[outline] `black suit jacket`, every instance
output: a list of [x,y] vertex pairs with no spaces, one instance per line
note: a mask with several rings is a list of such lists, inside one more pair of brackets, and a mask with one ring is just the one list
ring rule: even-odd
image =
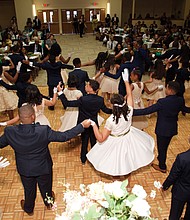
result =
[[185,106],[184,99],[181,97],[174,95],[170,95],[165,98],[159,99],[157,103],[151,106],[144,109],[135,109],[133,113],[134,116],[142,115],[146,115],[150,114],[154,112],[157,112],[157,119],[155,131],[156,134],[162,136],[169,137],[173,136],[177,134],[178,126],[177,122],[178,120],[178,113],[181,111],[188,113],[190,113],[190,108]]
[[83,94],[83,95],[86,94],[85,87],[85,82],[88,82],[89,81],[89,77],[87,72],[82,70],[78,68],[73,71],[69,73],[69,76],[75,75],[78,79],[79,83],[78,81],[77,89],[81,91]]
[[[172,56],[171,60],[172,59],[173,59],[180,55],[181,51],[180,50],[176,48],[172,48],[172,49],[167,50],[165,53],[160,56],[159,56],[156,58],[163,59],[168,59]],[[178,61],[176,61],[172,63],[172,67],[175,69],[179,68],[178,67]]]
[[22,124],[5,128],[4,133],[0,138],[0,148],[3,148],[9,145],[14,149],[15,153],[16,162],[18,173],[25,176],[37,176],[42,175],[49,174],[52,166],[52,159],[49,151],[48,144],[51,142],[64,142],[76,136],[80,133],[84,131],[84,127],[80,124],[72,129],[65,132],[60,132],[52,130],[49,126],[38,124]]
[[125,83],[122,77],[122,73],[126,67],[129,71],[130,74],[131,72],[134,67],[134,65],[130,62],[129,61],[125,62],[123,65],[122,63],[116,74],[112,74],[108,72],[105,72],[104,75],[114,79],[118,79],[120,76],[120,80],[118,88],[119,94],[123,95],[124,97],[126,94],[126,90]]
[[171,185],[173,185],[172,189],[172,193],[175,199],[188,202],[190,202],[190,150],[187,151],[182,153],[178,155],[173,165],[169,175],[166,179],[163,184],[163,188],[164,190],[168,189]]
[[64,69],[73,69],[74,67],[72,65],[62,64],[63,63],[59,61],[59,62],[52,63],[48,62],[42,63],[34,63],[34,66],[36,66],[40,67],[45,70],[47,71],[47,84],[50,86],[57,86],[60,81],[62,81],[61,72],[62,67]]
[[78,123],[80,123],[84,120],[86,119],[90,119],[97,123],[98,125],[97,115],[100,110],[108,114],[112,114],[112,110],[106,107],[104,103],[104,99],[101,97],[95,94],[88,94],[79,98],[78,100],[70,101],[68,101],[64,94],[63,94],[59,96],[60,100],[61,100],[64,107],[79,107]]
[[[32,53],[36,52],[40,52],[42,55],[42,46],[39,44],[35,44],[36,43],[32,44],[31,44],[29,48],[29,52],[33,52]],[[35,45],[36,45],[37,49],[37,51],[35,51]]]
[[16,68],[18,64],[18,62],[23,62],[21,61],[25,60],[24,56],[23,56],[18,53],[14,53],[11,55],[9,55],[9,57],[13,63],[14,64],[14,68],[9,70],[8,72],[13,76],[16,74]]

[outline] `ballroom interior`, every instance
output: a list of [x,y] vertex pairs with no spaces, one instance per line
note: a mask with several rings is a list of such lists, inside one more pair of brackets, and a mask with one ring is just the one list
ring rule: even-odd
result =
[[[36,15],[42,19],[42,23],[48,23],[51,32],[55,34],[55,38],[62,48],[62,54],[65,58],[69,52],[73,52],[71,60],[68,64],[72,64],[72,59],[78,56],[84,63],[96,58],[99,51],[106,51],[106,47],[100,41],[96,41],[91,29],[90,12],[99,14],[100,21],[104,22],[106,14],[114,15],[115,13],[120,19],[119,25],[121,28],[128,19],[130,14],[132,15],[132,21],[134,24],[139,20],[137,15],[142,14],[142,21],[148,24],[155,20],[158,25],[160,25],[159,18],[165,11],[167,15],[174,15],[172,21],[179,26],[183,26],[185,18],[189,14],[190,4],[190,0],[170,0],[166,1],[162,0],[97,0],[93,2],[88,0],[79,1],[73,0],[48,0],[44,1],[40,0],[0,0],[0,24],[3,29],[9,26],[11,17],[16,15],[19,30],[23,30],[28,17],[32,18]],[[57,213],[61,214],[64,209],[63,194],[65,189],[62,183],[67,183],[71,184],[71,189],[79,190],[79,184],[89,184],[100,181],[107,182],[112,182],[113,178],[95,170],[92,165],[88,162],[83,166],[80,161],[80,138],[76,137],[64,143],[51,143],[49,147],[53,162],[53,191],[55,192],[57,207]],[[34,216],[29,216],[20,208],[20,200],[24,198],[24,193],[20,178],[16,169],[14,152],[10,146],[0,150],[0,155],[7,158],[10,162],[9,166],[1,169],[0,176],[0,220],[50,220],[55,219],[56,212],[45,208],[38,189],[34,212]],[[130,184],[130,188],[135,184],[142,185],[148,194],[154,189],[154,181],[160,181],[161,183],[165,180],[176,157],[176,155],[189,149],[189,140],[190,128],[189,124],[190,114],[182,115],[180,112],[178,124],[178,135],[174,136],[171,142],[168,150],[167,161],[168,170],[166,174],[154,170],[150,165],[143,167],[132,173]],[[168,220],[171,200],[171,190],[165,191],[157,190],[156,199],[146,198],[151,207],[151,216],[159,220]],[[71,22],[71,17],[68,16],[75,12],[85,15],[88,30],[82,39],[73,33]],[[45,114],[50,122],[52,129],[58,130],[61,124],[60,118],[64,113],[64,109],[59,99],[56,104],[54,112],[50,111],[45,107]],[[157,163],[157,154],[155,128],[157,115],[153,114],[148,120],[148,127],[144,131],[151,135],[155,141],[155,157],[154,162]],[[44,71],[40,71],[39,74],[33,83],[36,84],[44,95],[48,95],[48,88],[46,84],[46,76]],[[186,83],[185,101],[187,106],[190,106],[190,83]],[[94,66],[81,68],[87,71],[90,77],[93,77],[95,71]],[[0,112],[0,121],[6,121],[8,118],[8,114]],[[102,112],[99,114],[106,120],[109,116]],[[151,15],[149,19],[145,19],[147,12]],[[0,127],[0,134],[3,134],[4,127]],[[106,101],[107,107],[111,104]],[[144,100],[145,107],[148,103]],[[13,113],[17,115],[17,109]],[[104,122],[100,128],[103,128]],[[144,80],[148,76],[144,76]]]

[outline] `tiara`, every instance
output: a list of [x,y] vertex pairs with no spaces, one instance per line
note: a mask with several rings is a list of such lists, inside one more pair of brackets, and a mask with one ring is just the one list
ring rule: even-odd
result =
[[120,104],[114,104],[114,106],[119,107],[123,107],[126,103],[124,100],[123,104],[119,105]]

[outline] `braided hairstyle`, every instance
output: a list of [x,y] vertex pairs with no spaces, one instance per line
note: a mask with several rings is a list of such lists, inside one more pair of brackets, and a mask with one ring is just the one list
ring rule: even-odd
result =
[[122,114],[127,122],[128,121],[127,117],[130,111],[128,106],[123,96],[119,94],[113,94],[112,99],[111,97],[111,102],[113,105],[113,112],[112,110],[113,116],[113,121],[116,121],[116,124],[118,124],[119,119]]

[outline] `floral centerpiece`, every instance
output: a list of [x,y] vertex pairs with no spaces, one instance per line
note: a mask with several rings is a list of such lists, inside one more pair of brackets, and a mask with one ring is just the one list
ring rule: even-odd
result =
[[[60,215],[57,214],[55,220],[137,220],[151,220],[150,206],[146,200],[147,194],[143,187],[139,185],[135,185],[129,193],[127,189],[128,182],[127,180],[123,182],[117,181],[111,183],[97,182],[86,186],[82,184],[80,186],[80,191],[70,190],[69,188],[69,184],[66,184],[66,189],[63,200],[64,200],[66,204],[65,211]],[[156,194],[156,190],[152,190],[150,196],[150,197],[154,198]]]

